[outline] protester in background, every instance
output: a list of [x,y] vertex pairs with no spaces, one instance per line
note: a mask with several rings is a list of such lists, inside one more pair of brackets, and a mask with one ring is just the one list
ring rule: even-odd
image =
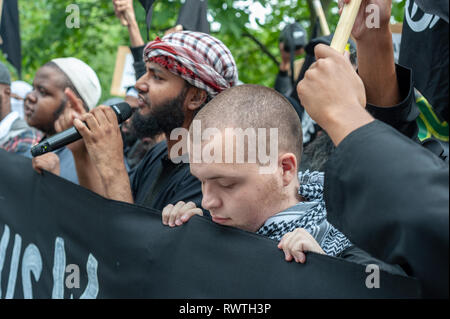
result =
[[15,81],[11,83],[11,110],[14,111],[18,112],[20,117],[24,120],[24,101],[28,93],[32,92],[32,86],[27,83],[23,81]]
[[[330,45],[333,37],[333,34],[312,39],[308,43],[306,31],[298,22],[287,26],[282,32],[280,39],[280,51],[282,59],[280,66],[280,71],[277,76],[274,88],[288,98],[295,109],[302,122],[303,136],[303,142],[306,147],[316,136],[320,131],[320,127],[316,124],[304,110],[295,88],[299,81],[303,78],[305,73],[315,60],[314,51],[314,47],[318,44],[322,43]],[[353,64],[357,67],[356,48],[355,44],[350,38],[347,50],[350,52],[350,57]],[[293,61],[291,61],[291,54],[298,56],[305,54],[304,58]],[[295,48],[295,52],[290,50],[290,46]],[[289,50],[284,49],[286,44]]]
[[145,74],[146,70],[145,64],[143,60],[143,51],[145,46],[145,42],[142,38],[136,19],[133,4],[133,0],[112,0],[114,6],[114,10],[116,15],[120,20],[123,26],[127,26],[130,39],[130,49],[133,56],[134,61],[133,66],[135,70],[135,75],[137,81],[141,76]]
[[[29,125],[38,129],[45,134],[44,139],[52,136],[58,132],[63,130],[55,121],[64,113],[67,117],[67,122],[72,121],[96,106],[101,96],[101,88],[98,77],[91,67],[82,61],[72,57],[54,59],[47,63],[38,70],[33,81],[33,90],[27,97],[25,104],[25,114],[26,120]],[[64,178],[74,183],[78,183],[74,159],[72,154],[66,147],[62,147],[54,152],[45,154],[33,159],[33,164],[35,168],[43,167],[57,174],[60,169],[60,175]],[[48,168],[59,168],[55,171]]]
[[299,165],[299,169],[301,172],[312,171],[325,172],[326,164],[330,155],[331,155],[335,148],[331,140],[324,130],[320,130],[318,134],[311,143],[304,146],[304,150],[301,163]]
[[11,89],[11,82],[9,70],[7,68],[4,64],[0,62],[0,148],[12,153],[16,153],[23,156],[31,157],[30,149],[33,145],[37,144],[42,136],[37,130],[30,128],[20,116],[18,112],[12,109],[11,101],[13,100]]
[[[298,77],[304,62],[304,58],[296,60],[294,57],[292,62],[291,59],[291,50],[295,55],[295,57],[300,56],[304,53],[304,49],[308,42],[306,30],[298,23],[294,23],[286,26],[281,33],[279,44],[280,53],[282,61],[279,67],[279,72],[276,79],[274,88],[279,92],[285,96],[290,96],[295,89],[294,82]],[[290,68],[293,67],[293,70]]]

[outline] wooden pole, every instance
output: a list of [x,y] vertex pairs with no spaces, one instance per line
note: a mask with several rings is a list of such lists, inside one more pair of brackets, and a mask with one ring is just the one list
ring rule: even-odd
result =
[[362,0],[352,0],[349,4],[345,5],[341,16],[339,21],[331,44],[331,47],[335,49],[340,53],[344,53],[345,49],[356,19],[358,13],[361,5]]
[[330,33],[329,27],[327,22],[326,17],[324,13],[322,5],[320,0],[314,0],[313,3],[316,13],[316,14],[319,18],[321,28],[323,35],[327,36],[331,34]]

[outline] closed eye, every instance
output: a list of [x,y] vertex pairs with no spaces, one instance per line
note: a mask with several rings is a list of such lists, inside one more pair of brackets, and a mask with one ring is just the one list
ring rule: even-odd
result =
[[225,183],[221,183],[223,184],[218,184],[222,187],[227,189],[231,189],[237,184],[235,183],[231,183],[227,184]]

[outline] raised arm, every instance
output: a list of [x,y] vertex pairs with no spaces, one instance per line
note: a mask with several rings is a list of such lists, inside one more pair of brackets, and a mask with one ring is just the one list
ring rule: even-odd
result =
[[133,6],[133,0],[113,0],[114,8],[116,16],[120,19],[122,25],[127,26],[130,38],[131,47],[137,47],[142,46],[145,44],[143,40],[136,20],[135,13]]
[[[358,63],[358,72],[364,84],[366,91],[367,103],[381,107],[391,107],[399,104],[401,100],[395,64],[392,36],[389,26],[390,21],[392,0],[363,0],[352,33],[357,45]],[[344,3],[348,3],[352,0],[340,0],[339,3],[341,10]]]

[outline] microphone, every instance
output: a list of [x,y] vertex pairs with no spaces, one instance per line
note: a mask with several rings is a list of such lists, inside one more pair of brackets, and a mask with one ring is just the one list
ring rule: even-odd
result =
[[[31,153],[33,157],[39,156],[52,151],[56,150],[60,148],[76,141],[82,138],[81,136],[75,127],[72,127],[55,135],[47,139],[36,145],[31,149]],[[125,102],[121,102],[110,106],[114,111],[120,124],[127,120],[132,114],[132,110],[129,104]]]

